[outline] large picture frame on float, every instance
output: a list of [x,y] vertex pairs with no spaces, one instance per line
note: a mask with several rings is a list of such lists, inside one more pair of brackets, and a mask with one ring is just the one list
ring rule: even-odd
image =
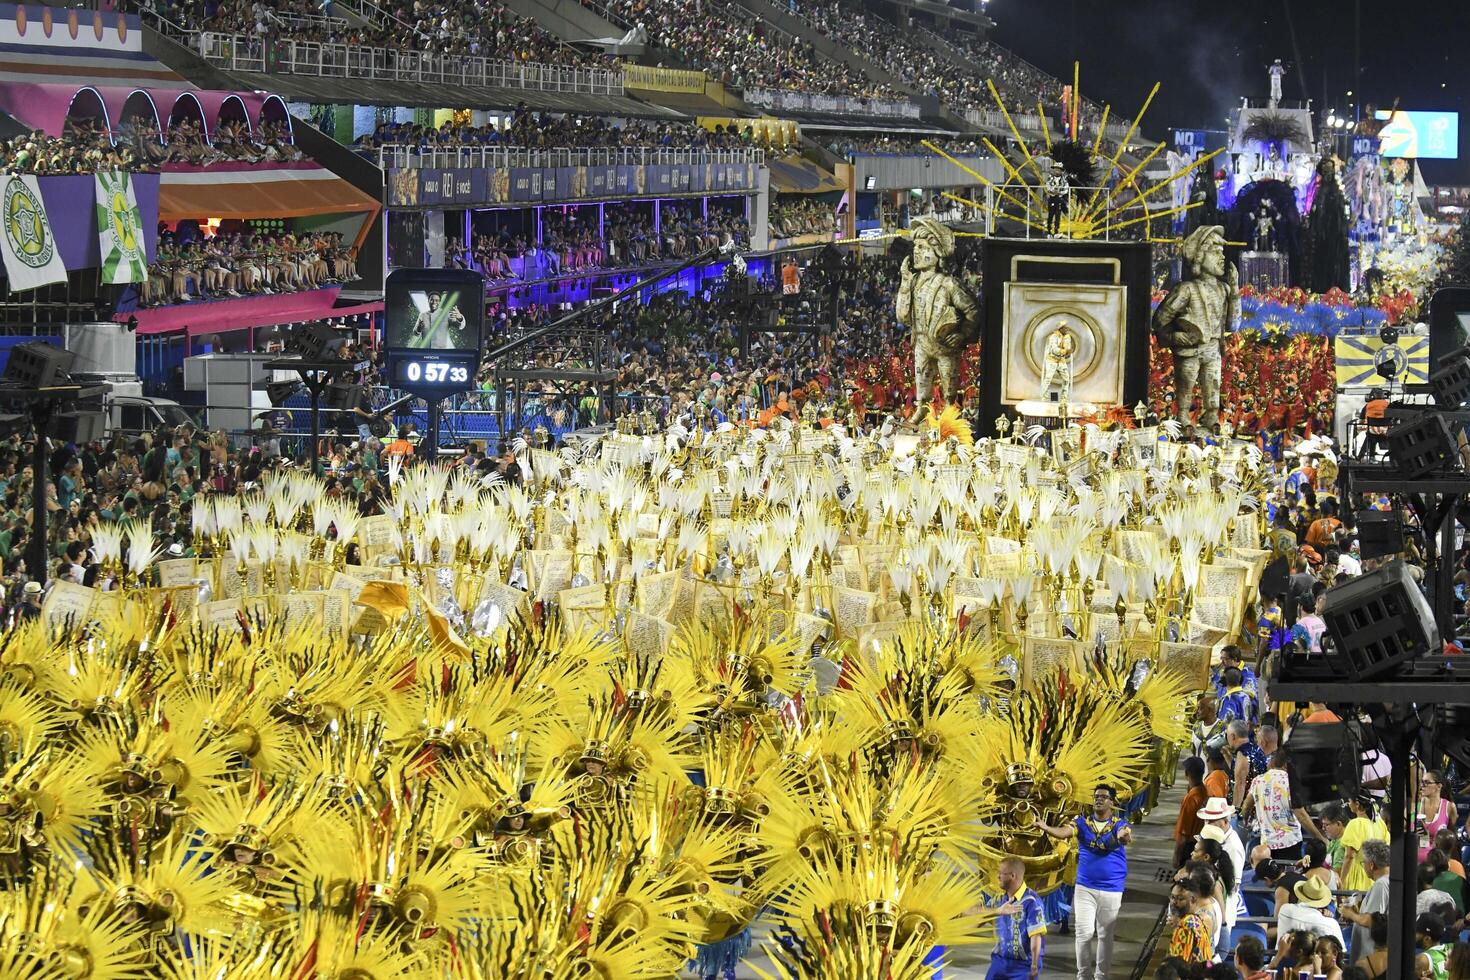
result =
[[1063,320],[1078,340],[1073,362],[1073,401],[1130,407],[1148,398],[1152,266],[1151,248],[1147,242],[1111,242],[1053,239],[986,238],[982,243],[984,321],[981,336],[979,379],[979,417],[983,424],[1003,414],[1014,417],[1018,402],[1036,398],[1040,387],[1040,356],[1050,332]]

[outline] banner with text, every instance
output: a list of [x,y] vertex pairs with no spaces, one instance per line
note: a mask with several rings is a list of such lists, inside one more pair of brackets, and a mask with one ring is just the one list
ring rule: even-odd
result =
[[395,208],[557,203],[604,200],[647,195],[659,196],[696,193],[745,193],[758,189],[758,165],[745,163],[628,165],[545,168],[444,169],[404,168],[390,170],[388,181],[388,205]]

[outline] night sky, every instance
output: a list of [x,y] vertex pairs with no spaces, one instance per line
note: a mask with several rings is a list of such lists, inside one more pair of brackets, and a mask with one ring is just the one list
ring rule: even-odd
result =
[[1226,116],[1242,95],[1265,97],[1270,90],[1266,67],[1278,57],[1290,68],[1283,87],[1286,99],[1312,98],[1317,109],[1326,105],[1348,114],[1370,101],[1386,109],[1398,98],[1403,109],[1460,111],[1460,161],[1424,161],[1427,183],[1470,183],[1470,4],[1463,0],[1361,0],[1360,83],[1354,84],[1354,0],[1243,0],[1211,4],[1187,0],[992,0],[987,11],[996,22],[995,39],[1048,72],[1070,79],[1073,59],[1081,60],[1083,94],[1131,116],[1141,106],[1154,82],[1164,83],[1145,119],[1145,132],[1156,139],[1166,139],[1173,128],[1225,128]]

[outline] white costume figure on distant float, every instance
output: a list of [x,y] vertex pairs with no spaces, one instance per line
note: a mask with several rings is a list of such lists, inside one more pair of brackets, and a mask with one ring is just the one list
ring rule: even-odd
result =
[[1283,81],[1286,70],[1280,59],[1276,59],[1268,69],[1270,77],[1270,93],[1269,108],[1276,109],[1282,99]]
[[978,319],[979,305],[967,287],[943,267],[955,251],[953,232],[935,219],[924,217],[913,222],[913,254],[903,262],[896,310],[898,321],[910,328],[915,358],[915,410],[911,420],[916,423],[927,415],[936,376],[947,404],[957,404],[960,400],[959,377],[960,359]]
[[1197,381],[1200,391],[1201,407],[1198,424],[1212,431],[1219,421],[1222,348],[1232,326],[1240,320],[1240,297],[1236,269],[1225,260],[1223,227],[1212,225],[1199,228],[1184,241],[1181,251],[1187,265],[1187,277],[1173,287],[1155,311],[1153,321],[1155,332],[1174,354],[1176,418],[1185,423]]
[[1067,322],[1064,318],[1059,321],[1048,338],[1044,349],[1040,394],[1041,400],[1046,401],[1055,390],[1060,403],[1070,402],[1073,372],[1073,358],[1076,348],[1076,342]]

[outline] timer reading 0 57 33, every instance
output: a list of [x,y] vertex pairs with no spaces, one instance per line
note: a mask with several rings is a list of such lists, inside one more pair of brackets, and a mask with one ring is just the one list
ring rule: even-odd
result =
[[467,364],[445,361],[413,359],[399,362],[397,373],[399,383],[433,385],[468,385],[470,378],[470,368]]
[[422,381],[431,384],[445,384],[464,383],[468,381],[468,370],[465,366],[434,362],[425,363],[416,361],[411,361],[404,365],[403,376],[405,381],[414,382]]

